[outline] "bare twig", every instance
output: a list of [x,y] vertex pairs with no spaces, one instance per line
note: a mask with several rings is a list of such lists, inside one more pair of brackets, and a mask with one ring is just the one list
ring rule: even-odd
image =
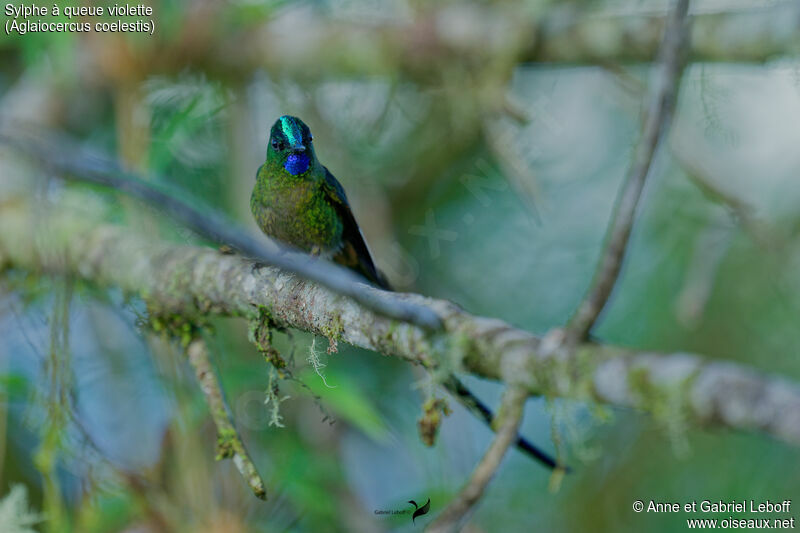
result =
[[233,423],[230,411],[224,399],[223,394],[210,360],[207,343],[201,338],[194,338],[188,345],[186,350],[188,357],[208,403],[210,412],[218,433],[218,458],[232,458],[237,468],[255,495],[261,499],[267,499],[265,485],[246,449]]
[[671,122],[683,70],[689,30],[687,15],[689,0],[676,0],[675,6],[665,29],[652,87],[649,106],[641,137],[634,154],[634,160],[628,172],[619,195],[610,227],[607,235],[605,248],[588,294],[580,304],[569,326],[569,337],[574,340],[585,339],[606,305],[618,278],[635,217],[637,205],[656,151],[664,134]]
[[194,207],[197,202],[183,200],[188,194],[184,191],[172,191],[163,180],[144,181],[119,166],[116,161],[90,151],[63,138],[57,140],[40,132],[32,133],[17,124],[0,128],[0,143],[14,147],[47,167],[52,171],[67,178],[112,187],[153,205],[158,205],[172,218],[218,244],[227,245],[256,260],[281,268],[318,283],[342,295],[347,296],[386,316],[433,329],[441,327],[440,319],[429,310],[413,304],[386,297],[386,292],[368,286],[363,278],[346,269],[327,261],[314,258],[286,246],[275,245],[277,249],[272,249],[265,244],[265,239],[239,227],[211,206]]
[[431,533],[443,533],[459,531],[460,526],[465,517],[476,504],[483,494],[487,486],[497,471],[503,458],[511,445],[515,440],[522,417],[524,405],[527,395],[524,389],[511,385],[506,391],[495,423],[499,426],[495,437],[490,446],[473,472],[468,482],[458,494],[426,530]]
[[[493,426],[493,415],[490,409],[469,391],[466,387],[455,375],[451,374],[441,385],[457,398],[464,406],[468,410],[490,427]],[[515,446],[520,450],[553,470],[558,466],[568,473],[570,469],[562,465],[558,465],[555,459],[541,450],[522,435],[518,435],[515,441]]]

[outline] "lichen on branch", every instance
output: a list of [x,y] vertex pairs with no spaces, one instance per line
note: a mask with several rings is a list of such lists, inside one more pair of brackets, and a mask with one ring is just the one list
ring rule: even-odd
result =
[[207,248],[178,244],[138,235],[130,228],[111,225],[93,214],[55,205],[45,214],[24,198],[0,209],[0,253],[12,267],[41,272],[70,274],[102,286],[115,286],[151,301],[158,300],[162,313],[229,315],[257,321],[261,309],[267,309],[273,324],[327,336],[334,320],[341,322],[340,341],[436,369],[442,360],[447,337],[458,338],[463,353],[462,366],[466,372],[553,397],[565,397],[652,411],[669,388],[680,387],[681,393],[670,397],[670,408],[684,414],[687,425],[712,425],[762,432],[800,446],[800,386],[788,380],[764,375],[743,365],[709,360],[691,354],[645,352],[588,342],[570,350],[554,336],[541,338],[496,319],[470,315],[452,303],[412,294],[397,294],[392,297],[427,307],[443,320],[443,331],[432,331],[378,315],[350,299],[273,267],[255,268],[253,261]]

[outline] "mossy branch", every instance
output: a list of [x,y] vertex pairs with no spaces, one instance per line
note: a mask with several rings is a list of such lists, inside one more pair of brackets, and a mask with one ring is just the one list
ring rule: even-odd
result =
[[69,139],[29,128],[20,123],[13,122],[0,128],[0,142],[36,159],[49,170],[66,178],[113,188],[149,204],[158,206],[165,214],[218,245],[235,249],[241,253],[261,262],[287,270],[325,286],[387,316],[435,329],[441,325],[435,315],[423,307],[385,297],[384,292],[368,286],[364,278],[335,263],[314,258],[292,247],[275,242],[269,247],[263,238],[237,225],[210,205],[195,205],[198,200],[187,198],[186,191],[174,190],[163,182],[157,185],[127,171],[116,161],[82,147]]
[[683,414],[688,425],[705,425],[759,431],[800,446],[800,385],[786,379],[766,376],[744,365],[710,360],[693,354],[645,352],[587,342],[568,348],[558,330],[542,339],[499,320],[471,315],[451,303],[412,294],[397,294],[390,297],[427,307],[443,320],[443,331],[430,330],[383,317],[352,300],[274,267],[258,268],[248,259],[202,247],[182,245],[136,234],[131,228],[105,224],[101,216],[88,210],[77,211],[56,205],[44,211],[23,198],[4,202],[0,208],[0,255],[9,266],[42,272],[69,274],[104,286],[115,286],[144,299],[164,312],[190,315],[217,314],[258,319],[260,309],[268,309],[272,322],[324,336],[333,320],[341,324],[340,341],[436,369],[442,356],[434,347],[446,345],[442,338],[456,336],[463,339],[463,369],[476,375],[523,387],[527,392],[592,401],[651,412],[664,396],[677,387],[682,391],[670,408]]
[[212,366],[206,341],[201,338],[197,337],[190,341],[185,350],[207,401],[211,415],[217,429],[218,437],[217,448],[218,452],[217,459],[232,458],[238,470],[256,496],[264,501],[267,497],[265,485],[246,449],[239,434],[234,425],[219,382]]

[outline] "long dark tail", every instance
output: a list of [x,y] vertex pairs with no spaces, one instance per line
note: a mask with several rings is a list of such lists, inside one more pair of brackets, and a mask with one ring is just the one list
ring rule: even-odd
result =
[[[457,398],[466,408],[490,427],[494,418],[491,409],[478,399],[458,378],[451,374],[444,382],[443,386]],[[515,443],[516,447],[534,459],[551,469],[554,469],[559,466],[569,473],[569,468],[558,464],[552,457],[519,434]]]

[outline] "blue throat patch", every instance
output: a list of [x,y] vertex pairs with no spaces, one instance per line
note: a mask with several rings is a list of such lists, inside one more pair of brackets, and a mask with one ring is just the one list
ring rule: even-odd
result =
[[308,155],[303,153],[299,154],[290,154],[285,162],[284,167],[289,173],[296,176],[305,172],[308,170],[310,162]]

